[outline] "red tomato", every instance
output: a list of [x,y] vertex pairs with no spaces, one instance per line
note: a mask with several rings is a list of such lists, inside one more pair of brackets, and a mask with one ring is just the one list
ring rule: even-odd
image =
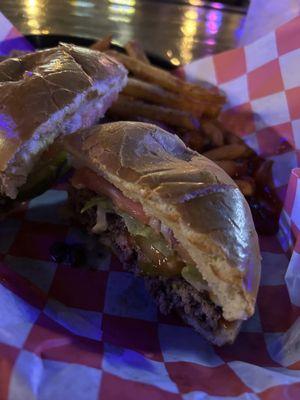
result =
[[72,178],[72,183],[74,187],[78,188],[85,187],[99,194],[103,194],[111,199],[115,205],[117,207],[121,210],[126,212],[140,221],[145,224],[149,224],[149,219],[144,212],[141,204],[134,201],[124,196],[121,191],[112,184],[102,177],[98,175],[93,171],[85,167],[77,170]]

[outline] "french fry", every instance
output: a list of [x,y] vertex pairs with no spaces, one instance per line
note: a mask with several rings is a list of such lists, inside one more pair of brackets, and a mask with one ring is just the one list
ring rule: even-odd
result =
[[245,144],[228,144],[230,145],[225,145],[208,151],[202,154],[205,156],[210,159],[214,161],[217,160],[234,160],[240,158],[249,156],[249,150]]
[[232,177],[237,176],[239,168],[237,163],[235,161],[231,160],[219,160],[221,161],[216,161],[216,164],[220,166],[228,175]]
[[255,172],[254,177],[257,184],[257,185],[262,187],[267,185],[271,187],[272,187],[273,184],[272,179],[272,172],[273,160],[265,160],[259,167]]
[[106,36],[101,39],[100,39],[90,46],[91,49],[101,51],[103,52],[109,50],[110,46],[111,46],[112,36],[113,35],[109,35],[107,36]]
[[206,115],[215,116],[217,115],[225,101],[225,97],[222,95],[214,93],[210,90],[201,87],[195,84],[188,83],[164,70],[145,63],[125,55],[109,49],[107,53],[123,64],[134,76],[146,81],[154,83],[169,91],[195,99],[195,101],[202,103],[205,109],[204,111]]
[[139,41],[135,40],[131,40],[126,43],[125,46],[124,45],[126,51],[129,56],[138,60],[145,63],[150,64],[150,62],[143,49]]
[[222,131],[216,122],[211,120],[205,120],[205,119],[201,121],[202,125],[202,128],[206,136],[209,137],[213,145],[217,146],[221,146],[224,145],[224,136]]
[[250,178],[246,178],[248,179],[236,179],[235,182],[241,191],[244,195],[245,196],[253,196],[255,192],[255,185],[254,181]]
[[209,138],[204,135],[202,131],[201,127],[198,129],[188,130],[184,128],[180,127],[176,127],[175,133],[183,140],[186,145],[192,149],[197,151],[200,153],[202,153],[204,147],[210,144]]
[[180,130],[179,129],[178,134],[186,145],[192,149],[196,151],[201,152],[202,149],[205,144],[205,139],[202,134],[198,131],[192,130],[194,131],[188,130]]
[[129,96],[155,104],[190,112],[192,114],[196,117],[201,117],[204,108],[203,105],[192,100],[182,96],[166,90],[156,85],[141,80],[130,78],[128,80],[127,86],[123,89],[122,93]]
[[225,140],[227,144],[243,144],[244,142],[240,137],[236,135],[232,132],[227,130],[224,130],[225,134]]
[[118,100],[114,103],[112,105],[108,111],[108,115],[115,116],[124,119],[132,119],[136,120],[138,116],[139,117],[145,118],[150,120],[162,122],[168,125],[175,127],[179,127],[184,128],[188,130],[193,130],[199,127],[199,121],[186,112],[163,107],[142,102],[120,94]]

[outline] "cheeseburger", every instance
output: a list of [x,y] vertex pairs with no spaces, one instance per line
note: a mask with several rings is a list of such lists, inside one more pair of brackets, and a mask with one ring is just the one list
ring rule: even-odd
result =
[[258,240],[249,207],[244,197],[232,179],[214,163],[188,148],[177,136],[151,124],[131,122],[117,122],[88,128],[64,139],[65,147],[71,155],[76,170],[71,180],[70,200],[77,219],[91,232],[97,235],[117,253],[126,270],[143,277],[147,288],[156,301],[160,311],[165,314],[175,311],[189,324],[214,344],[221,345],[233,342],[242,323],[253,315],[260,276],[260,257]]

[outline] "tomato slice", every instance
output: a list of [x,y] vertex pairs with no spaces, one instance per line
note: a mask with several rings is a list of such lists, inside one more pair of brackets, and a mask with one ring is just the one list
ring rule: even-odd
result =
[[93,191],[99,194],[103,194],[111,199],[116,207],[125,212],[126,212],[143,223],[148,224],[150,219],[146,215],[141,204],[134,201],[124,196],[121,191],[112,184],[102,177],[98,175],[93,171],[86,167],[82,168],[77,170],[76,171],[71,180],[73,186],[79,189],[80,188],[84,187]]

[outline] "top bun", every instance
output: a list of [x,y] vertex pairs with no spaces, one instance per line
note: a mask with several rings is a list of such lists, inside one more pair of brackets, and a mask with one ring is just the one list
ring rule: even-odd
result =
[[253,314],[260,276],[260,254],[257,236],[249,207],[244,197],[234,182],[224,171],[211,161],[188,148],[178,137],[152,124],[133,122],[118,122],[93,127],[89,130],[83,130],[66,139],[66,148],[82,163],[104,177],[122,191],[125,196],[142,204],[146,214],[157,218],[173,230],[174,236],[188,252],[208,285],[214,302],[222,307],[224,318],[229,321],[244,320]]

